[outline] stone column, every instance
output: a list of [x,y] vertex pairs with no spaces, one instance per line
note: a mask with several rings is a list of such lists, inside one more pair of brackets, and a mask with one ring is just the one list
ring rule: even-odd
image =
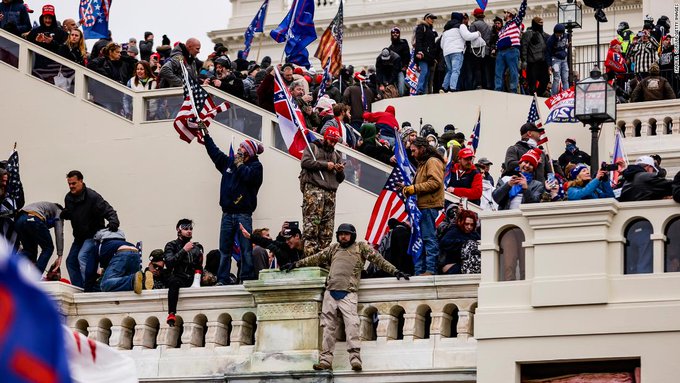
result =
[[215,321],[211,321],[207,322],[208,329],[205,338],[205,347],[225,346],[229,346],[229,336],[228,325]]
[[131,328],[120,325],[113,325],[111,328],[111,334],[109,342],[109,346],[123,350],[128,350],[132,348],[133,329]]
[[444,312],[434,312],[434,310],[431,314],[432,320],[430,330],[430,337],[434,339],[439,339],[442,337],[450,337],[451,335],[450,327],[451,325],[452,316]]
[[[261,270],[257,281],[245,281],[244,286],[253,296],[257,305],[257,327],[255,339],[255,350],[251,357],[251,371],[276,371],[309,370],[312,364],[317,362],[321,340],[319,317],[327,271],[316,267],[296,269],[287,273],[276,270]],[[243,342],[248,328],[244,323],[239,323],[240,329],[236,329],[236,320],[232,324],[232,342],[236,341]]]
[[183,332],[181,338],[182,342],[181,349],[187,349],[197,347],[203,347],[204,341],[203,334],[204,336],[204,327],[200,323],[190,322],[185,322],[183,325]]
[[135,334],[133,338],[133,350],[148,349],[152,349],[157,345],[156,338],[158,332],[158,328],[145,324],[139,324],[135,326]]
[[361,341],[370,341],[375,340],[373,330],[373,316],[360,315],[360,337]]
[[109,344],[109,339],[112,333],[109,329],[97,326],[91,326],[87,328],[88,334],[88,338],[105,344]]
[[157,347],[158,349],[163,350],[170,348],[175,348],[178,342],[179,332],[179,327],[177,326],[171,327],[163,323],[160,328],[158,336]]
[[403,333],[405,341],[413,341],[413,339],[423,339],[425,333],[424,324],[425,320],[423,316],[416,313],[405,313],[404,316],[404,326]]
[[392,315],[386,314],[378,314],[377,340],[379,342],[385,342],[388,340],[393,340],[397,338],[397,334],[398,318]]
[[252,324],[246,321],[240,320],[233,320],[232,323],[232,329],[230,341],[231,345],[235,347],[239,347],[241,345],[248,345],[252,344],[253,326]]

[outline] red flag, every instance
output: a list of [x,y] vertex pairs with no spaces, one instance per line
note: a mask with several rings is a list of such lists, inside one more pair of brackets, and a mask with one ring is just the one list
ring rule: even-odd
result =
[[303,153],[309,142],[317,140],[314,135],[306,129],[304,117],[297,105],[293,100],[277,69],[275,67],[274,98],[274,107],[277,115],[280,131],[286,145],[290,154],[296,158],[301,159]]

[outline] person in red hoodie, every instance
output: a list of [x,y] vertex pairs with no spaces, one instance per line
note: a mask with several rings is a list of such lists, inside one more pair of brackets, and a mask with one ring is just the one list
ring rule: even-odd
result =
[[386,106],[385,112],[363,112],[363,119],[368,122],[374,123],[380,134],[382,139],[388,141],[391,147],[394,147],[396,138],[396,134],[399,124],[395,116],[395,109],[392,105]]
[[608,81],[615,80],[617,86],[622,89],[624,88],[625,74],[627,71],[626,60],[622,50],[621,42],[617,39],[613,39],[610,43],[610,46],[606,58],[605,65],[605,71]]
[[458,162],[454,164],[449,182],[447,186],[446,191],[462,198],[467,198],[469,202],[480,205],[481,198],[483,190],[482,181],[482,175],[478,169],[474,166],[474,159],[475,155],[472,149],[468,148],[463,148],[458,153]]

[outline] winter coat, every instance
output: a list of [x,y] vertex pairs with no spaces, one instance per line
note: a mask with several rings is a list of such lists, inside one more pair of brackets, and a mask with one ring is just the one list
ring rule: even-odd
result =
[[60,45],[57,52],[59,55],[63,57],[80,65],[85,65],[85,58],[80,51],[79,47],[70,47],[65,43]]
[[231,74],[225,78],[220,80],[220,84],[219,89],[233,96],[237,97],[241,99],[245,99],[244,84],[242,80],[234,75],[235,74]]
[[398,76],[401,71],[402,67],[401,58],[397,53],[390,51],[390,56],[388,60],[384,60],[379,56],[376,60],[376,68],[377,84],[382,85],[390,84],[397,85],[398,83]]
[[437,156],[432,156],[423,161],[420,161],[418,166],[413,184],[417,198],[417,207],[420,209],[442,209],[444,204],[444,187],[443,183],[444,175],[444,163]]
[[567,193],[568,200],[581,200],[588,199],[609,198],[613,198],[615,197],[610,183],[608,179],[602,181],[594,177],[586,186],[579,186],[573,185],[568,188]]
[[675,201],[679,203],[680,203],[680,172],[677,172],[672,182],[672,196],[674,200]]
[[341,171],[329,170],[327,166],[328,162],[338,163],[342,162],[341,154],[333,148],[328,148],[323,145],[321,141],[315,141],[305,148],[301,161],[301,172],[299,177],[301,186],[301,190],[307,183],[328,191],[336,191],[345,178],[345,174]]
[[461,251],[464,244],[469,241],[478,241],[481,239],[479,234],[476,230],[470,233],[463,233],[457,225],[453,225],[445,232],[439,243],[439,248],[440,252],[438,262],[440,268],[448,264],[456,264],[461,265],[462,261],[461,256]]
[[456,19],[452,19],[452,28],[449,29],[443,32],[440,44],[443,51],[443,55],[446,56],[455,53],[461,53],[465,51],[466,41],[471,41],[481,36],[479,32],[469,32],[469,31],[466,25],[462,24]]
[[400,56],[400,60],[401,68],[405,68],[409,65],[410,61],[410,57],[411,51],[408,42],[404,39],[399,39],[395,40],[392,40],[391,45],[387,48],[391,51],[396,53]]
[[159,88],[178,87],[183,86],[183,79],[184,77],[181,65],[185,66],[190,77],[197,81],[198,68],[196,58],[190,56],[184,44],[180,42],[172,51],[170,55],[170,59],[165,62],[161,69],[159,79]]
[[298,250],[294,248],[291,249],[286,243],[286,239],[279,235],[275,240],[254,234],[252,234],[250,239],[252,243],[268,250],[272,252],[276,258],[277,263],[280,265],[285,265],[289,263],[296,262],[304,257],[304,253],[302,250]]
[[669,82],[665,78],[657,76],[650,76],[640,81],[631,94],[631,102],[653,101],[661,100],[676,99],[675,94]]
[[0,22],[0,28],[14,34],[19,35],[30,31],[32,26],[29,15],[22,1],[12,1],[7,4],[3,2],[0,2],[0,11],[3,15],[3,19]]
[[88,64],[88,68],[104,76],[121,84],[125,85],[130,77],[128,74],[129,70],[127,64],[122,60],[113,61],[105,57],[97,57]]
[[272,113],[276,112],[275,111],[274,106],[274,85],[275,81],[273,73],[268,73],[263,79],[260,85],[257,89],[256,94],[257,92],[258,105],[262,108]]
[[546,42],[550,36],[541,29],[536,30],[530,28],[522,35],[521,42],[521,62],[534,63],[546,61],[547,54],[547,47]]
[[454,190],[453,194],[459,197],[468,199],[472,203],[479,205],[482,194],[482,176],[478,169],[473,164],[470,169],[466,170],[461,174],[460,169],[460,163],[455,163],[451,172],[451,177],[447,186],[445,187],[453,187]]
[[[44,17],[42,14],[39,19],[39,25],[31,30],[27,36],[27,40],[55,53],[57,53],[59,46],[65,42],[68,36],[64,30],[59,27],[55,17],[51,26],[47,27],[44,23]],[[37,42],[37,37],[40,33],[52,35],[53,39],[51,43]]]
[[436,56],[437,49],[436,44],[437,33],[425,20],[421,20],[416,27],[415,32],[415,38],[414,49],[416,54],[422,53],[423,57],[421,59],[415,58],[416,63],[422,61],[430,64],[434,63]]
[[150,57],[153,52],[153,40],[150,41],[144,40],[140,41],[139,42],[139,46],[140,56],[141,60],[148,61],[150,61]]
[[[520,140],[515,145],[511,146],[507,149],[504,162],[506,169],[511,170],[518,168],[521,157],[532,148],[524,141]],[[548,162],[545,153],[541,153],[541,159],[535,172],[535,179],[543,183],[546,179],[547,175],[550,171]]]
[[[505,176],[500,179],[496,188],[492,194],[494,200],[498,205],[498,210],[509,210],[511,201],[509,197],[509,193],[512,187],[509,183],[511,176]],[[527,189],[522,192],[522,197],[521,204],[532,203],[537,203],[541,201],[541,197],[545,189],[543,182],[539,181],[534,178],[528,185]]]
[[584,152],[577,148],[573,153],[567,150],[558,158],[558,162],[560,166],[564,169],[569,163],[576,164],[584,163],[585,164],[590,165],[591,159],[590,155]]
[[469,30],[471,32],[479,32],[481,39],[485,42],[484,52],[484,56],[489,56],[491,49],[490,45],[492,33],[492,27],[488,24],[482,19],[477,19],[470,25]]
[[78,196],[70,193],[66,194],[65,199],[64,209],[61,216],[62,219],[71,221],[72,230],[75,240],[80,241],[93,238],[95,233],[105,227],[104,220],[119,227],[120,223],[116,212],[106,200],[97,192],[85,186],[83,190]]
[[615,77],[618,78],[623,78],[623,75],[627,72],[627,67],[626,60],[624,55],[613,50],[609,48],[607,55],[604,66],[605,66],[605,70],[608,75],[610,79]]
[[642,166],[633,164],[628,166],[622,173],[625,180],[618,200],[622,202],[632,201],[655,200],[661,199],[672,194],[672,182],[660,177],[656,174],[646,172]]
[[214,163],[216,168],[222,175],[220,187],[220,203],[223,213],[234,214],[252,214],[257,206],[257,195],[263,181],[263,168],[257,156],[250,158],[238,167],[234,158],[229,156],[220,150],[209,135],[205,135],[205,148],[210,158]]
[[179,238],[169,242],[165,245],[164,252],[164,259],[166,267],[173,276],[188,280],[192,279],[196,270],[203,271],[203,246],[194,241],[194,247],[188,252],[182,248],[189,241],[183,238]]
[[374,93],[367,86],[363,86],[364,95],[366,100],[367,109],[365,111],[363,104],[361,90],[358,85],[354,85],[345,89],[343,96],[344,102],[345,104],[350,106],[351,121],[363,121],[362,115],[366,111],[371,112],[372,104],[374,100]]

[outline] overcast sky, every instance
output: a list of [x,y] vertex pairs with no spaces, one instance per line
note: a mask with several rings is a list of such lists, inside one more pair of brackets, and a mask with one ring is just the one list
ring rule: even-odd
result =
[[[208,31],[226,28],[231,11],[231,6],[229,0],[197,0],[191,1],[181,0],[113,0],[110,13],[109,26],[113,34],[114,41],[122,43],[127,41],[129,37],[136,37],[138,41],[142,39],[145,31],[152,31],[155,36],[154,45],[160,45],[163,34],[167,34],[172,42],[179,41],[185,42],[188,37],[196,37],[203,43],[199,57],[204,58],[212,51],[213,44],[207,36]],[[78,11],[80,0],[24,0],[35,12],[31,15],[31,21],[37,21],[43,5],[50,4],[55,5],[55,12],[59,21],[69,17],[78,20]],[[88,47],[92,46],[96,40],[88,40]]]

